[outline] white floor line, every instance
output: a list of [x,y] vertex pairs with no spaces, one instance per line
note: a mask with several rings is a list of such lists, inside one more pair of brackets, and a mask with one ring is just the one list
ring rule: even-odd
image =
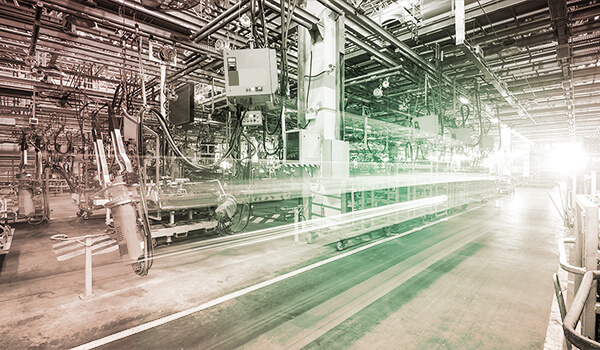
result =
[[[62,261],[70,259],[74,257],[79,256],[85,254],[85,248],[80,248],[80,249],[67,254],[57,256],[57,261]],[[98,249],[109,246],[114,244],[115,248],[117,243],[117,242],[113,240],[109,240],[111,241],[106,241],[99,244],[95,245],[92,246],[92,251],[98,250]]]
[[[165,317],[121,331],[85,344],[72,348],[74,350],[93,349],[147,330],[154,328],[212,307],[247,294],[261,289],[319,267],[392,240],[400,238],[440,223],[440,221],[435,221],[403,233],[389,237],[332,257],[304,267],[299,269],[257,284],[245,288],[223,296],[189,309],[181,311]],[[454,215],[448,218],[453,218],[482,207],[479,206]]]
[[[53,244],[53,249],[56,254],[60,254],[67,251],[84,246],[80,243],[72,240],[68,241],[60,242],[59,243]],[[111,241],[116,243],[116,241],[109,236],[107,234],[106,236],[102,236],[98,238],[94,244],[98,244],[104,241],[110,240]],[[58,245],[65,242],[69,245],[68,246],[64,244],[60,246]]]
[[71,241],[67,240],[68,241],[62,241],[55,243],[52,244],[53,248],[57,248],[65,245],[73,244],[75,242]]
[[98,255],[105,254],[118,250],[118,245],[114,244],[116,245],[111,246],[107,248],[93,253],[92,255]]

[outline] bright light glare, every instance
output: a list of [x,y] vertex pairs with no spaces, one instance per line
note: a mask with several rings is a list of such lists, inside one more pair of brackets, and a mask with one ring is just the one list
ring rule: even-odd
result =
[[553,170],[560,173],[576,172],[582,170],[585,164],[585,158],[581,143],[562,143],[560,144],[555,144],[553,152],[550,159]]
[[499,122],[498,118],[494,117],[493,117],[490,119],[491,123],[496,124]]
[[461,96],[461,97],[458,98],[461,103],[465,104],[469,104],[471,102],[466,98]]

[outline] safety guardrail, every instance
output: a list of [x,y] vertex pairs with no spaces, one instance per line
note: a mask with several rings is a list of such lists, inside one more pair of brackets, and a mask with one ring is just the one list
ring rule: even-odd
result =
[[563,329],[565,336],[569,342],[581,350],[600,350],[600,343],[583,335],[575,330],[582,315],[588,298],[596,298],[595,293],[591,294],[591,290],[595,291],[594,282],[600,279],[600,271],[589,271],[584,274],[582,281],[569,310],[566,315],[563,322]]
[[584,275],[586,272],[585,268],[572,265],[567,262],[567,257],[565,244],[576,244],[575,238],[563,238],[558,241],[559,253],[559,263],[561,268],[566,271],[571,273],[580,275]]

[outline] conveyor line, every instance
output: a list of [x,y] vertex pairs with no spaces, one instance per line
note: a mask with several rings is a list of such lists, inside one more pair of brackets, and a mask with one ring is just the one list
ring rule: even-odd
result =
[[[414,218],[430,213],[427,209],[434,211],[439,210],[438,206],[447,201],[447,196],[437,196],[394,204],[380,207],[353,212],[291,224],[212,239],[202,241],[195,244],[183,251],[170,253],[162,255],[156,255],[154,259],[162,258],[206,250],[224,250],[300,234],[324,232],[338,234],[337,238],[350,237]],[[411,212],[411,215],[399,216]],[[370,225],[356,225],[358,224],[372,224]]]

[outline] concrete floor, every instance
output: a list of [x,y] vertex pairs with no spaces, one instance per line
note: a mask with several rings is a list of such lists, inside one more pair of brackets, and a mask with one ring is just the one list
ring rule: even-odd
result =
[[[556,241],[565,234],[560,220],[544,189],[518,189],[514,196],[493,200],[480,208],[471,207],[457,216],[403,236],[397,235],[350,248],[341,254],[323,240],[311,245],[287,238],[225,250],[192,251],[194,240],[158,247],[156,259],[148,277],[137,277],[128,266],[118,263],[119,254],[115,250],[94,256],[94,298],[82,302],[77,296],[84,291],[83,254],[61,262],[48,237],[57,233],[79,234],[100,233],[105,229],[102,218],[86,221],[65,215],[41,226],[18,225],[12,250],[2,263],[0,271],[0,349],[65,349],[108,337],[111,342],[101,341],[98,347],[109,349],[288,349],[295,348],[318,349],[541,349],[544,343],[553,295],[551,275],[558,269]],[[259,229],[265,223],[249,225],[249,229]],[[279,276],[291,276],[280,281],[271,281]],[[294,272],[303,267],[313,267],[301,273]],[[327,259],[331,262],[314,267]]]

